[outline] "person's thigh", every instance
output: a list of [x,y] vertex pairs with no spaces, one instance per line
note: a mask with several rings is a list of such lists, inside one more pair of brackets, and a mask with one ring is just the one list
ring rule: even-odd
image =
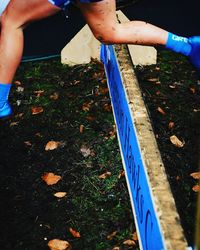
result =
[[105,34],[115,33],[116,29],[117,20],[116,15],[116,5],[115,0],[102,0],[102,1],[90,3],[83,3],[79,2],[78,5],[82,12],[86,21],[90,27],[93,33],[97,39],[101,40],[102,36]]
[[45,18],[49,16],[53,15],[58,12],[60,8],[54,5],[47,0],[11,0],[7,7],[3,13],[1,19],[5,18],[8,23],[11,22],[17,26],[22,26],[34,21]]

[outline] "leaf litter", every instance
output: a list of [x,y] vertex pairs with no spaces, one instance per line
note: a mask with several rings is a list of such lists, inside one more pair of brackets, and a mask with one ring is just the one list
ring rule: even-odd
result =
[[[88,65],[77,66],[73,67],[63,66],[57,60],[23,64],[19,69],[17,77],[24,88],[23,92],[12,92],[13,103],[16,114],[23,114],[23,116],[15,116],[16,121],[20,123],[16,126],[8,126],[13,122],[13,119],[3,122],[0,132],[1,144],[1,154],[8,157],[1,157],[4,162],[1,174],[5,176],[2,180],[1,187],[3,191],[1,211],[3,210],[2,223],[8,226],[1,230],[1,238],[5,250],[17,248],[22,249],[30,249],[30,241],[35,249],[45,249],[47,245],[57,250],[73,247],[74,250],[87,249],[112,249],[117,246],[125,248],[122,241],[132,236],[132,232],[135,228],[125,178],[118,179],[122,166],[118,144],[115,135],[116,131],[110,105],[104,70],[101,63],[95,61]],[[30,111],[33,107],[46,109],[37,115],[33,115]],[[111,232],[115,232],[117,228],[118,234],[110,241],[105,238]],[[105,181],[97,177],[111,171],[111,176],[107,175]],[[17,106],[16,100],[20,100],[21,106]],[[81,108],[85,102],[85,111]],[[69,228],[73,230],[73,234],[69,232]],[[100,90],[98,95],[95,94],[98,89]],[[9,237],[9,242],[3,241]],[[37,113],[40,109],[32,110]],[[7,207],[6,204],[13,204]],[[51,239],[47,244],[47,239]]]
[[[167,51],[158,50],[158,64],[155,66],[136,67],[137,75],[144,99],[146,105],[148,109],[157,141],[158,145],[172,191],[180,217],[182,226],[189,245],[193,245],[194,225],[196,210],[196,201],[199,190],[198,184],[194,183],[194,179],[198,178],[198,174],[191,175],[189,174],[199,172],[200,129],[200,117],[198,112],[193,111],[200,109],[200,89],[198,77],[194,69],[185,58],[180,55]],[[155,83],[158,77],[161,84],[149,84],[150,82]],[[158,110],[158,107],[163,107],[163,109]],[[155,69],[159,66],[159,72]],[[157,95],[158,92],[163,94]],[[148,79],[154,79],[151,81]]]

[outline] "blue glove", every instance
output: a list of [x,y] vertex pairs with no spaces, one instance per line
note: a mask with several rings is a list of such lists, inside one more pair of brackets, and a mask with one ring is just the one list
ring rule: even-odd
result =
[[200,36],[193,36],[195,37],[190,37],[188,40],[188,42],[191,46],[191,50],[189,56],[188,54],[189,58],[189,59],[193,65],[194,65],[197,70],[198,74],[200,74]]

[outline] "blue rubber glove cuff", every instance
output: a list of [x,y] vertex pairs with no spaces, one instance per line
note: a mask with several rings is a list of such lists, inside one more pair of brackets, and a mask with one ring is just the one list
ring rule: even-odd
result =
[[177,53],[180,53],[186,56],[190,55],[191,49],[192,49],[191,45],[188,40],[188,38],[175,35],[175,34],[169,32],[168,35],[167,43],[166,44],[166,48],[171,50]]

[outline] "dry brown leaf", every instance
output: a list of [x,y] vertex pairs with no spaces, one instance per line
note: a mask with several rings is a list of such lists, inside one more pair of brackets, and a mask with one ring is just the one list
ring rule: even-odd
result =
[[90,121],[94,121],[96,118],[93,116],[86,116],[86,120]]
[[132,234],[132,238],[134,241],[138,241],[138,237],[137,232],[135,232]]
[[178,139],[177,136],[173,135],[171,137],[170,135],[170,140],[172,144],[173,144],[177,147],[180,148],[184,146],[185,144],[184,140],[183,142]]
[[118,231],[115,231],[113,232],[106,237],[108,238],[106,239],[111,240],[116,236],[117,232]]
[[158,82],[160,80],[157,78],[150,78],[148,79],[147,80],[147,81],[152,82]]
[[45,149],[47,151],[57,149],[59,145],[59,142],[55,141],[50,141],[46,144]]
[[168,128],[171,129],[174,127],[175,123],[171,121],[170,123],[169,121]]
[[52,100],[57,100],[59,98],[59,94],[56,92],[55,91],[52,95],[51,94],[49,98]]
[[16,80],[15,82],[14,80],[14,84],[18,86],[20,86],[22,83],[20,81]]
[[20,93],[24,92],[24,87],[20,86],[19,86],[16,88],[16,92]]
[[34,135],[41,138],[42,137],[43,137],[40,132],[38,132]]
[[124,245],[131,246],[135,246],[136,244],[134,240],[127,239],[129,240],[125,240],[123,243]]
[[24,144],[27,146],[32,146],[32,143],[29,141],[24,141]]
[[113,248],[111,249],[113,250],[120,250],[120,247],[116,246]]
[[42,180],[46,182],[47,185],[52,185],[56,184],[60,179],[61,181],[61,176],[57,175],[54,175],[56,174],[49,172],[51,173],[46,173],[42,176]]
[[37,96],[35,97],[39,97],[43,95],[44,94],[44,90],[36,90],[38,91],[34,91],[34,94]]
[[200,179],[200,172],[193,172],[195,173],[192,173],[189,175],[195,179]]
[[100,175],[99,176],[100,179],[106,179],[106,178],[111,176],[112,174],[112,173],[108,171]]
[[169,85],[169,88],[174,89],[178,86],[175,85]]
[[112,111],[112,107],[111,104],[104,104],[103,109],[108,112],[111,112]]
[[84,125],[81,124],[79,129],[80,133],[83,133],[84,129]]
[[103,84],[107,84],[107,79],[102,79],[101,82]]
[[119,179],[125,176],[125,171],[123,169],[118,176],[118,180]]
[[190,92],[191,90],[192,94],[195,94],[196,90],[195,87],[190,87]]
[[90,110],[92,102],[87,102],[82,105],[82,110],[86,112],[88,112]]
[[22,118],[24,114],[25,113],[18,113],[18,115],[17,113],[15,117],[18,118]]
[[18,126],[19,122],[11,122],[9,126],[11,127],[16,126]]
[[65,192],[57,192],[53,194],[55,195],[54,196],[58,198],[62,198],[66,196],[68,194]]
[[41,107],[32,107],[31,109],[32,115],[36,115],[43,112],[45,110]]
[[200,192],[200,185],[194,185],[192,188],[193,191],[196,192]]
[[69,242],[57,239],[52,239],[54,240],[50,240],[48,243],[48,247],[52,250],[70,250],[71,248],[71,244],[70,246]]
[[109,92],[109,90],[106,86],[106,89],[105,87],[101,87],[100,86],[99,91],[101,94],[105,94]]
[[76,238],[80,238],[81,237],[80,233],[71,228],[69,228],[70,233]]
[[158,106],[157,111],[163,115],[166,115],[166,113],[160,106],[159,108]]
[[86,145],[82,145],[80,149],[80,150],[82,154],[85,158],[91,155],[91,151],[89,147]]

